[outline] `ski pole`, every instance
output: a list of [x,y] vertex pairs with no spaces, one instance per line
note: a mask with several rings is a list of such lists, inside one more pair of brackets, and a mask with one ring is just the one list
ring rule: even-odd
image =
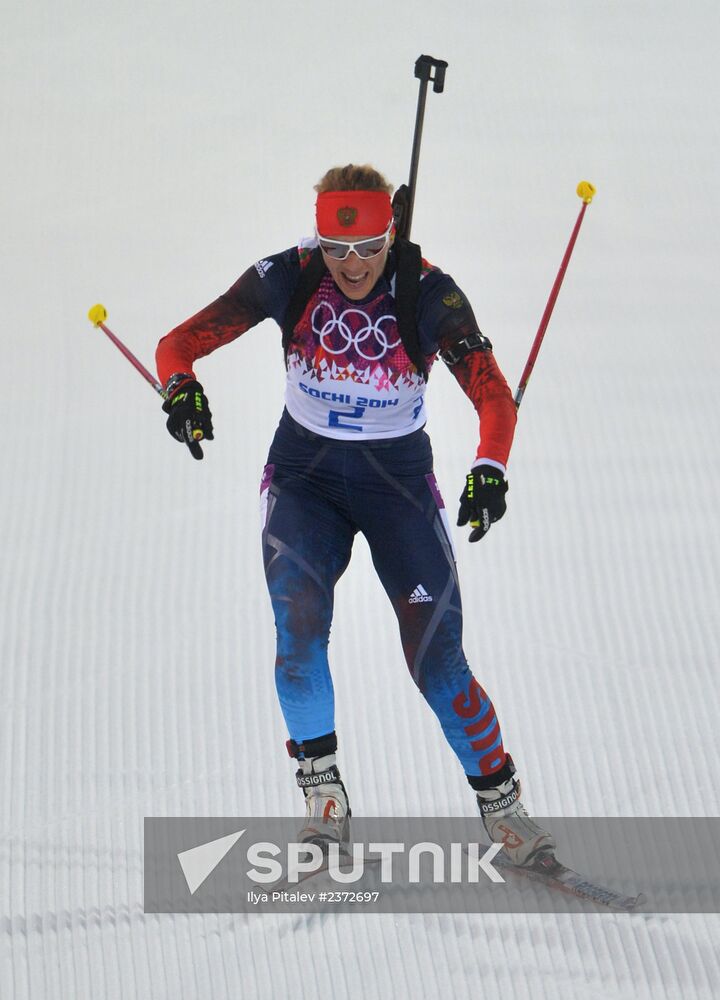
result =
[[103,322],[107,317],[107,312],[104,306],[96,303],[88,312],[88,318],[95,326],[100,328],[137,370],[152,386],[159,395],[166,399],[166,394],[162,386],[145,367],[119,339]]
[[578,216],[547,303],[526,364],[514,397],[516,408],[520,405],[536,360],[560,290],[571,255],[587,208],[596,192],[595,188],[589,181],[581,181],[577,187],[576,192],[582,200],[583,204]]
[[432,80],[434,93],[443,93],[445,74],[448,63],[423,54],[416,61],[414,75],[420,82],[411,160],[409,184],[399,186],[393,198],[393,207],[397,234],[405,239],[409,239],[411,229],[423,126],[428,83]]

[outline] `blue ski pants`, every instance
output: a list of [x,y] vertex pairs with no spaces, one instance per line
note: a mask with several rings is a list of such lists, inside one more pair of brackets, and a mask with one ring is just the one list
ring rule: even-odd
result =
[[277,632],[276,687],[290,738],[299,743],[331,733],[335,730],[333,685],[328,662],[328,644],[333,612],[334,587],[349,563],[355,533],[361,532],[368,542],[374,567],[397,615],[403,651],[412,678],[437,717],[447,740],[469,776],[488,775],[504,765],[506,755],[493,705],[469,669],[462,647],[462,611],[455,561],[444,514],[444,507],[432,470],[432,451],[429,437],[422,429],[400,438],[370,441],[323,438],[299,426],[285,410],[273,440],[261,484],[263,559]]

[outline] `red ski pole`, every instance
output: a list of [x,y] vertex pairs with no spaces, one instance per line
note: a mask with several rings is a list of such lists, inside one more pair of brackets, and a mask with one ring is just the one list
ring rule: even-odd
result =
[[103,305],[97,304],[88,311],[88,318],[95,326],[100,328],[127,359],[155,390],[161,397],[166,398],[166,394],[162,386],[145,367],[106,325],[104,321],[107,317],[107,311]]
[[579,197],[584,201],[577,219],[545,309],[526,364],[514,397],[516,408],[520,405],[541,346],[556,301],[562,284],[569,261],[587,208],[596,192],[595,188],[589,181],[581,181],[578,185],[576,190]]

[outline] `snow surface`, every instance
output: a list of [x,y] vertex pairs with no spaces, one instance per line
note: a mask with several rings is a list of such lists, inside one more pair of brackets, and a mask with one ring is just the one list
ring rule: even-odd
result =
[[[417,91],[411,68],[421,51],[449,60],[445,94],[429,94],[413,234],[466,291],[513,388],[519,377],[579,207],[574,186],[585,177],[597,186],[520,418],[510,469],[509,514],[478,547],[457,536],[469,660],[498,707],[506,742],[521,768],[528,806],[538,815],[715,815],[720,813],[718,655],[717,217],[719,7],[716,2],[546,0],[314,3],[34,1],[3,7],[1,216],[4,326],[1,624],[0,816],[1,998],[313,998],[685,998],[720,996],[720,921],[716,915],[143,916],[141,827],[144,815],[282,815],[301,811],[273,686],[274,629],[261,571],[256,485],[282,402],[283,374],[278,331],[268,322],[198,365],[215,415],[216,439],[200,464],[168,438],[156,396],[84,316],[98,299],[109,308],[109,325],[150,365],[158,337],[223,291],[249,263],[312,230],[313,185],[328,166],[352,160],[375,162],[397,185],[407,179]],[[338,592],[332,647],[343,770],[356,812],[368,815],[473,815],[474,799],[433,718],[407,676],[392,616],[361,540]],[[448,373],[437,368],[429,392],[437,474],[451,510],[475,447],[475,415]]]

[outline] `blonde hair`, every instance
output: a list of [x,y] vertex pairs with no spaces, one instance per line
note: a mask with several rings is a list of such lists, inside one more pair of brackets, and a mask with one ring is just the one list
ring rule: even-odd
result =
[[370,165],[360,165],[348,164],[344,166],[331,168],[313,188],[319,195],[329,191],[370,190],[377,191],[383,191],[390,196],[393,191],[393,185],[388,182],[382,174]]

